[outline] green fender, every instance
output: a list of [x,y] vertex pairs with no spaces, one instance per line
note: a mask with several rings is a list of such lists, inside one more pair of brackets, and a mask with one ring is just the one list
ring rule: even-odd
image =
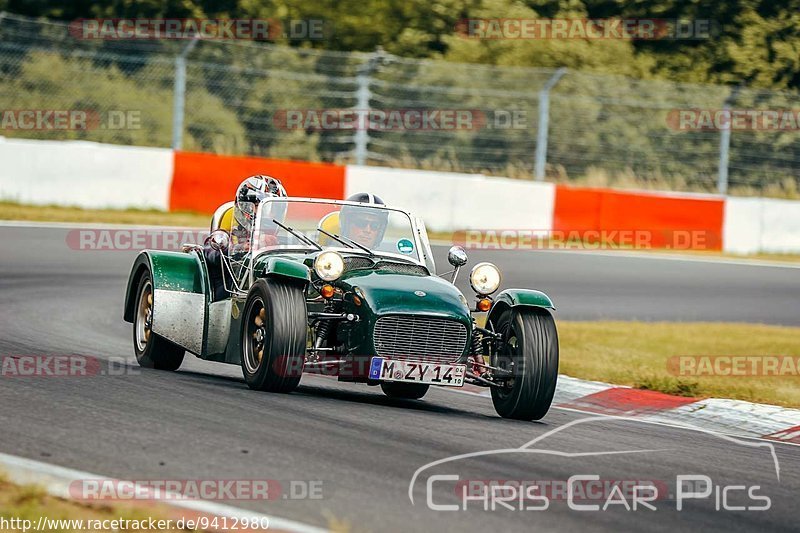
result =
[[278,256],[269,256],[258,262],[255,271],[256,277],[278,277],[303,282],[303,284],[309,283],[311,278],[309,268],[304,264],[295,258],[291,258]]
[[487,323],[496,317],[500,316],[506,310],[519,307],[555,310],[552,300],[544,293],[540,291],[529,289],[506,289],[497,295],[487,318]]
[[154,289],[161,289],[182,292],[204,294],[208,292],[205,287],[206,283],[201,262],[197,254],[152,250],[147,250],[140,252],[134,263],[129,278],[126,293],[124,311],[124,319],[128,322],[133,322],[136,293],[141,276],[147,269],[151,272]]

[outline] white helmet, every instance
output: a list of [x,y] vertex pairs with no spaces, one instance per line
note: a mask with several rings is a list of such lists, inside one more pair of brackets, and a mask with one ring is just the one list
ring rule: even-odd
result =
[[235,199],[234,213],[234,217],[239,224],[243,227],[248,228],[252,226],[258,206],[265,199],[271,197],[287,197],[286,191],[279,179],[263,175],[255,175],[245,179],[238,187]]

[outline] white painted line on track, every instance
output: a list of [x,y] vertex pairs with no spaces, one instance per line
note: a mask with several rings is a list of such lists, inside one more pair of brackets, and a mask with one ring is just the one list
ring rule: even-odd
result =
[[[112,480],[111,478],[16,456],[0,453],[0,466],[12,482],[19,484],[35,484],[43,486],[50,495],[71,500],[70,487],[71,482],[90,479],[101,481]],[[220,517],[235,518],[242,520],[268,520],[270,530],[286,531],[300,533],[323,533],[327,530],[299,522],[204,500],[168,500],[151,500],[172,507],[177,507]]]

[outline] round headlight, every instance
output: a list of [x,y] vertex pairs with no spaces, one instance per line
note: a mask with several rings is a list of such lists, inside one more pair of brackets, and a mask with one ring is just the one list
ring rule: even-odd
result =
[[470,276],[470,283],[474,291],[481,295],[488,295],[493,293],[499,288],[501,281],[501,277],[499,269],[494,265],[488,262],[484,262],[476,265],[472,270]]
[[334,251],[326,251],[319,254],[316,258],[314,264],[314,268],[317,275],[324,281],[333,281],[339,278],[342,274],[344,270],[344,261],[341,255]]

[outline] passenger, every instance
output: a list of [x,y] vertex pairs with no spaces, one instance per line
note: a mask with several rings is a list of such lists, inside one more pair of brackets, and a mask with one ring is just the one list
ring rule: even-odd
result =
[[[340,209],[339,219],[341,230],[341,235],[371,249],[375,249],[381,244],[388,225],[388,214],[385,210],[377,209],[369,209],[346,205]],[[347,201],[358,202],[370,205],[381,206],[385,205],[382,199],[370,193],[357,193],[347,198]]]

